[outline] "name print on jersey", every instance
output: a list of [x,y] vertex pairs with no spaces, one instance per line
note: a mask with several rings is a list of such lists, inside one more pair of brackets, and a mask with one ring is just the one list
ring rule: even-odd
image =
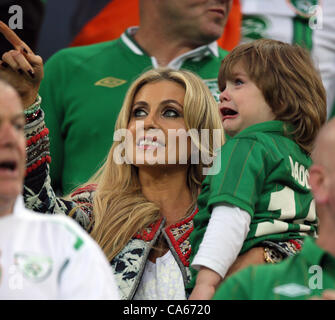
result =
[[311,189],[310,185],[309,184],[309,173],[307,169],[301,164],[298,162],[293,160],[291,156],[289,156],[289,160],[291,165],[291,174],[294,179],[302,186],[308,188],[306,189]]

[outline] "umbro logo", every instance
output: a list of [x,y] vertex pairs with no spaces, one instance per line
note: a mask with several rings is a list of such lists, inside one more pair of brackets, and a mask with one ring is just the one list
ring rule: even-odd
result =
[[300,296],[307,295],[311,293],[311,290],[307,287],[294,283],[289,283],[291,284],[286,284],[281,286],[275,287],[273,291],[274,291],[275,294],[278,294],[290,297],[295,297]]
[[107,77],[100,80],[95,83],[95,86],[102,86],[112,88],[120,86],[126,83],[128,81],[112,77]]

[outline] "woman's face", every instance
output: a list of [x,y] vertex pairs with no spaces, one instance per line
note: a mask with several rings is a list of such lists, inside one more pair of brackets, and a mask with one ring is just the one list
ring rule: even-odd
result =
[[130,119],[128,125],[128,132],[131,133],[131,139],[126,140],[126,150],[128,160],[137,166],[146,165],[157,165],[186,164],[190,154],[190,138],[187,137],[187,132],[184,119],[184,108],[183,108],[185,93],[185,89],[179,84],[172,81],[164,80],[145,84],[136,94],[131,109]]

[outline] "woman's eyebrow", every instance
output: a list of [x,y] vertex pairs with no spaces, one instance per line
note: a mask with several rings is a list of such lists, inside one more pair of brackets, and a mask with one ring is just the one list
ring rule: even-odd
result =
[[167,104],[171,103],[176,104],[181,108],[183,108],[183,105],[182,105],[177,101],[173,99],[166,99],[168,100],[164,100],[159,104],[163,105],[161,104]]
[[134,103],[133,104],[133,108],[135,106],[139,106],[137,105],[142,106],[146,106],[149,104],[147,102],[143,101],[138,101]]

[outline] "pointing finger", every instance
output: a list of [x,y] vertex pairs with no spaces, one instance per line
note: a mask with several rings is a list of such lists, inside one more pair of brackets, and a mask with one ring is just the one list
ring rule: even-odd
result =
[[2,33],[5,38],[13,45],[15,49],[20,50],[25,50],[28,52],[32,53],[32,51],[27,44],[26,44],[17,36],[15,32],[8,27],[5,23],[0,20],[0,33]]

